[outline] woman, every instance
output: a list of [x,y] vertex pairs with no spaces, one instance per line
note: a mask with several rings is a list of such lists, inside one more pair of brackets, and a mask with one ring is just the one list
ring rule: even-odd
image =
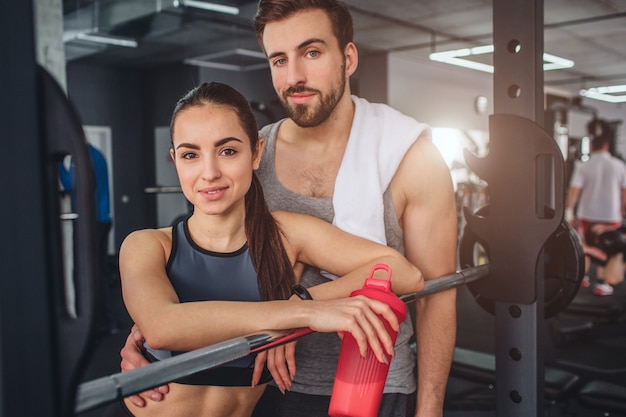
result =
[[[253,114],[245,98],[231,87],[217,83],[205,83],[191,91],[178,102],[171,121],[172,148],[170,152],[185,196],[195,209],[189,218],[172,227],[134,232],[125,239],[120,250],[120,271],[124,301],[130,315],[145,336],[148,357],[154,360],[266,329],[276,330],[307,327],[317,331],[351,332],[358,341],[361,352],[364,356],[369,346],[380,361],[386,361],[383,350],[393,355],[393,346],[377,314],[381,314],[397,330],[397,320],[386,305],[361,297],[330,300],[348,295],[351,289],[360,288],[374,263],[386,263],[393,270],[392,288],[397,293],[415,292],[424,288],[421,272],[393,249],[350,235],[317,218],[286,212],[269,213],[260,184],[253,171],[258,168],[263,148]],[[253,381],[254,357],[248,357],[223,367],[172,383],[166,400],[139,408],[126,399],[125,406],[134,416],[249,416],[269,379],[268,375]],[[314,265],[342,278],[311,291],[313,300],[304,302],[290,293],[302,264]]]

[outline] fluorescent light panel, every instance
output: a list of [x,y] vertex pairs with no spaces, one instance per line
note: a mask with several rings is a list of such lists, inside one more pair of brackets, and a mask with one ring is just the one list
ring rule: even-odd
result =
[[626,93],[626,85],[615,85],[611,86],[607,86],[585,89],[580,90],[579,94],[584,97],[607,102],[614,103],[619,103],[626,102],[626,94],[619,94],[615,95],[615,93]]
[[239,15],[239,8],[210,2],[206,2],[194,0],[178,0],[174,2],[177,7],[181,5],[187,7],[191,7],[200,9],[210,11],[233,15]]
[[[489,73],[493,73],[495,68],[491,65],[464,59],[466,57],[493,53],[494,49],[494,45],[484,45],[484,46],[432,53],[429,56],[430,59],[436,61]],[[573,61],[550,54],[544,53],[543,56],[544,63],[543,68],[546,71],[574,67]]]
[[[187,64],[205,67],[228,70],[235,71],[247,71],[265,68],[268,66],[265,54],[261,52],[238,48],[190,58],[183,61]],[[246,64],[245,63],[241,64],[233,63],[238,61],[237,56],[251,58],[250,63]],[[222,58],[222,62],[218,61]]]
[[81,33],[77,33],[73,39],[96,43],[118,46],[134,48],[138,47],[138,42],[135,40],[127,38],[114,37],[107,35],[97,34]]

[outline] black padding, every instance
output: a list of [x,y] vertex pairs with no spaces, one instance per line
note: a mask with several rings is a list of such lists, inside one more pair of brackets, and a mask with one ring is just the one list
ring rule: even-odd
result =
[[[490,354],[457,347],[455,350],[452,364],[450,374],[456,377],[487,384],[496,385],[496,371],[495,356]],[[545,399],[552,401],[561,401],[571,396],[579,384],[580,379],[578,375],[562,370],[546,367],[545,370]]]
[[487,353],[460,348],[455,348],[451,370],[451,375],[470,380],[487,384],[495,384],[495,356]]
[[610,256],[620,253],[624,252],[626,248],[626,238],[620,231],[616,230],[610,230],[612,231],[607,231],[599,235],[598,240],[598,247],[605,252]]
[[591,381],[581,388],[579,396],[581,404],[589,408],[599,409],[604,412],[613,412],[626,413],[626,387],[603,381]]
[[546,399],[556,401],[562,401],[572,396],[579,385],[580,381],[580,377],[577,375],[563,370],[546,367],[545,370],[545,384],[544,386]]
[[574,299],[571,304],[567,307],[566,312],[572,314],[597,317],[603,319],[618,320],[626,311],[626,304],[622,301],[612,296],[598,297],[594,295],[594,298],[588,297],[582,297]]

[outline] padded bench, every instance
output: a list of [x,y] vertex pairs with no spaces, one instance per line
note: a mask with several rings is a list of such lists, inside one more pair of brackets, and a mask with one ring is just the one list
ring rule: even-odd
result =
[[614,296],[609,296],[599,297],[592,294],[579,294],[572,301],[563,311],[564,314],[576,315],[580,315],[592,318],[601,319],[608,321],[616,321],[626,313],[626,303],[621,299]]
[[[495,386],[496,382],[496,376],[495,355],[457,347],[455,350],[452,364],[450,374],[456,377]],[[558,369],[546,367],[544,387],[545,393],[545,399],[551,402],[558,402],[566,400],[572,397],[576,393],[580,380],[578,375]]]
[[608,415],[608,413],[618,413],[621,415],[626,415],[626,387],[603,381],[590,381],[583,386],[579,392],[579,400],[582,406],[590,409],[599,410]]

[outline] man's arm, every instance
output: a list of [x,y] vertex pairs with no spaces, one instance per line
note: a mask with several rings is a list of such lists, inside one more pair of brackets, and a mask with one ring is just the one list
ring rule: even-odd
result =
[[577,226],[575,223],[575,207],[579,197],[581,190],[582,189],[578,187],[570,186],[568,190],[566,202],[565,215],[565,221],[571,224],[575,227]]
[[[145,340],[138,327],[134,325],[126,340],[125,344],[120,353],[122,359],[121,364],[121,370],[125,372],[148,365],[149,361],[142,355],[143,344]],[[164,385],[140,394],[129,396],[129,400],[138,407],[144,407],[146,404],[146,399],[150,399],[154,401],[161,401],[169,391],[169,385]]]
[[[421,270],[426,280],[435,278],[456,271],[457,218],[455,201],[450,172],[436,147],[428,139],[420,138],[408,151],[391,184],[394,203],[401,216],[400,221],[404,231],[404,239],[407,258]],[[416,333],[418,376],[418,384],[416,416],[425,417],[442,416],[445,392],[456,339],[456,289],[450,289],[418,300],[416,304]]]

